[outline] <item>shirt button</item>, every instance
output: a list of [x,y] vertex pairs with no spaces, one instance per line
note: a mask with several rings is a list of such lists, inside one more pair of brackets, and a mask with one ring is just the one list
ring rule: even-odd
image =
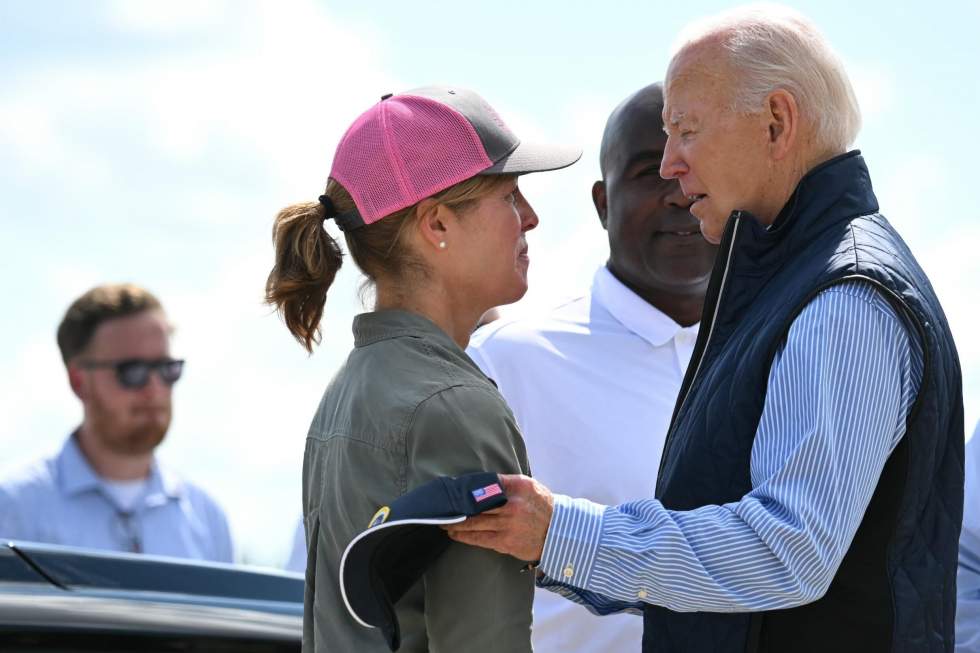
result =
[[647,591],[643,589],[642,589],[638,591],[637,596],[640,599],[646,599],[648,595]]
[[574,572],[573,568],[571,564],[569,564],[564,568],[563,572],[563,576],[567,579],[569,579],[573,576]]

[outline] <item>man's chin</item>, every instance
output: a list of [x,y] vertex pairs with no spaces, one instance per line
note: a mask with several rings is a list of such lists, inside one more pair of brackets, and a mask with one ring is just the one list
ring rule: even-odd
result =
[[119,453],[125,453],[129,455],[144,455],[152,452],[163,440],[169,427],[169,419],[164,422],[160,421],[141,424],[131,429],[121,438],[116,442]]
[[721,240],[721,234],[706,233],[702,228],[702,234],[705,240],[711,244],[716,246],[720,244]]
[[[711,244],[716,245],[720,243],[722,234],[729,214],[716,215],[715,206],[709,203],[709,199],[704,199],[697,202],[690,207],[689,212],[698,220],[703,237]],[[721,226],[716,231],[715,227],[716,225]]]
[[699,218],[701,234],[707,242],[713,245],[719,245],[727,222],[727,217],[719,219],[714,216],[707,216],[703,219]]

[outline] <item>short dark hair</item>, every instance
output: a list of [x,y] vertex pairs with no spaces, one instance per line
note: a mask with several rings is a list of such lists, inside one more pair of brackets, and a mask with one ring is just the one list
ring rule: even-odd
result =
[[162,310],[162,305],[154,295],[145,289],[132,284],[106,284],[92,288],[77,299],[70,305],[57,330],[57,342],[65,365],[88,346],[97,328],[103,323],[112,319],[130,316],[150,310],[158,309]]

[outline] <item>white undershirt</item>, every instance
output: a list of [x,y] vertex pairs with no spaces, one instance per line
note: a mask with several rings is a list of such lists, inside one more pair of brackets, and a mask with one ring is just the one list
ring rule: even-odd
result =
[[[514,413],[525,437],[532,474],[553,491],[612,505],[653,496],[664,439],[677,395],[696,340],[697,326],[683,328],[635,294],[603,267],[596,272],[590,293],[564,304],[540,317],[491,323],[474,334],[467,353],[495,381]],[[593,616],[582,607],[544,590],[537,590],[534,606],[533,645],[537,652],[631,651],[641,649],[642,619],[633,615]]]
[[102,484],[105,489],[111,496],[118,509],[124,512],[131,512],[139,500],[143,495],[149,479],[141,479],[124,481],[120,481],[103,479]]

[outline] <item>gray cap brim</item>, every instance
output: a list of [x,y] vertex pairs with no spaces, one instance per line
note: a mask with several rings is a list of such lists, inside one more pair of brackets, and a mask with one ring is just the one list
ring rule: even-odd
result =
[[515,149],[479,174],[486,175],[523,174],[561,169],[569,166],[578,161],[582,154],[582,149],[573,147],[529,143],[521,142]]

